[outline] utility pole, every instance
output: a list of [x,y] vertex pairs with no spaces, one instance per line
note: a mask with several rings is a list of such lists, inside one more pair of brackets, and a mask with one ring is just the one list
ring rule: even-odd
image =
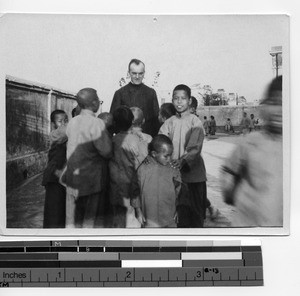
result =
[[272,57],[272,62],[273,68],[275,71],[275,77],[278,77],[279,75],[279,69],[283,68],[282,67],[282,46],[273,46],[269,52]]

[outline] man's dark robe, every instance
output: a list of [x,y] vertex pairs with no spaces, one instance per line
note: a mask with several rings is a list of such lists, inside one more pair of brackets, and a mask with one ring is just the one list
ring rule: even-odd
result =
[[125,86],[116,91],[114,95],[110,110],[110,113],[112,113],[120,106],[124,105],[130,108],[133,107],[139,107],[143,111],[145,119],[145,123],[142,127],[144,133],[150,134],[152,137],[157,135],[159,127],[158,115],[159,113],[159,107],[157,97],[155,90],[145,85],[146,84],[135,85],[130,82]]

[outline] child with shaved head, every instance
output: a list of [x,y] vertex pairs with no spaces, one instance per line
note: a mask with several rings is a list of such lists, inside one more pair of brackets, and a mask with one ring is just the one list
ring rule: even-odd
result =
[[137,135],[141,140],[146,142],[148,144],[152,141],[152,137],[149,135],[145,133],[143,133],[142,128],[143,123],[144,125],[145,120],[143,112],[140,108],[136,107],[132,107],[130,108],[133,114],[134,118],[132,122],[131,131],[132,133]]
[[67,128],[67,135],[68,139],[67,150],[67,167],[65,180],[67,187],[67,227],[94,227],[95,220],[98,207],[98,203],[103,203],[103,212],[104,210],[104,192],[105,184],[103,184],[103,167],[105,164],[105,159],[111,158],[112,148],[112,144],[111,139],[106,130],[104,122],[94,115],[98,110],[100,103],[96,90],[91,88],[84,88],[78,92],[77,97],[78,104],[81,110],[79,115],[71,119]]

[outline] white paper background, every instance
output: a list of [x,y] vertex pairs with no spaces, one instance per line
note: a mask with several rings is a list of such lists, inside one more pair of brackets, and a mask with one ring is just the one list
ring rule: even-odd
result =
[[[298,181],[299,156],[298,151],[300,151],[297,121],[300,108],[299,103],[300,94],[298,84],[300,73],[299,69],[300,65],[299,60],[300,44],[299,40],[300,14],[298,1],[286,0],[287,1],[269,0],[235,1],[217,1],[213,0],[203,1],[141,1],[104,1],[103,5],[100,1],[64,1],[60,0],[43,2],[39,1],[11,1],[1,0],[0,5],[0,12],[31,12],[54,13],[127,13],[180,14],[189,13],[208,14],[231,13],[251,14],[262,13],[269,14],[276,13],[280,14],[287,13],[291,15],[291,52],[290,56],[291,66],[291,159],[291,190],[292,194],[291,205],[291,235],[286,237],[261,237],[263,253],[265,286],[244,288],[238,287],[219,288],[215,287],[199,288],[137,288],[123,289],[119,288],[91,289],[84,288],[80,289],[17,289],[9,288],[0,290],[0,295],[38,295],[42,293],[46,295],[62,295],[67,293],[71,295],[81,295],[86,292],[92,295],[119,295],[120,293],[128,295],[169,295],[179,295],[186,293],[193,295],[239,295],[299,295],[300,291],[299,269],[300,263],[300,230],[299,215],[300,209]],[[1,165],[5,165],[2,161],[5,157],[5,151],[1,151]],[[5,134],[5,127],[1,127],[1,139]],[[240,239],[243,237],[226,237],[226,239]],[[216,239],[219,237],[203,237],[207,239]],[[25,239],[14,237],[13,239]],[[0,186],[4,185],[2,180]]]

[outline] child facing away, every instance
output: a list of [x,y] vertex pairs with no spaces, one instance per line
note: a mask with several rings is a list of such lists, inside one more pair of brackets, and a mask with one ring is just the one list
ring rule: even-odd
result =
[[144,227],[161,227],[165,228],[170,227],[176,227],[177,216],[176,211],[176,206],[182,183],[179,170],[177,170],[171,167],[170,163],[173,152],[173,145],[171,140],[166,136],[161,134],[154,137],[152,141],[149,145],[149,154],[147,157],[147,161],[143,162],[137,171],[136,184],[133,184],[134,195],[136,196],[140,195],[141,201],[141,207],[143,215]]
[[48,163],[43,175],[42,185],[45,186],[46,194],[45,192],[44,215],[43,228],[65,228],[66,204],[66,188],[58,182],[66,163],[66,147],[67,143],[66,128],[68,121],[68,115],[62,110],[54,110],[51,114],[50,118],[52,127],[53,129],[49,135],[50,143],[50,149],[48,153]]
[[169,118],[174,115],[176,114],[176,110],[173,104],[174,103],[166,103],[162,104],[159,111],[159,115],[158,119],[161,125]]
[[67,128],[68,143],[67,148],[67,167],[64,180],[67,187],[67,227],[74,227],[81,228],[85,227],[94,228],[99,202],[104,206],[99,207],[104,211],[105,191],[105,187],[103,173],[103,168],[107,159],[111,157],[112,153],[112,144],[111,139],[107,132],[103,121],[97,118],[95,114],[99,108],[100,102],[96,90],[91,88],[83,88],[77,94],[77,101],[81,110],[80,114],[71,119]]
[[[140,206],[138,196],[132,196],[131,191],[131,184],[137,169],[148,154],[148,143],[144,141],[138,136],[131,132],[132,123],[135,117],[129,107],[121,106],[114,111],[113,116],[115,122],[115,126],[120,132],[115,135],[112,140],[113,144],[113,158],[109,161],[110,181],[110,201],[113,208],[113,227],[119,228],[132,227],[139,227],[141,226],[138,221],[142,224],[140,217],[141,212],[139,208]],[[134,210],[138,220],[134,219]]]
[[130,109],[132,112],[134,117],[131,128],[131,132],[141,138],[141,140],[147,143],[148,144],[152,141],[152,137],[149,135],[145,133],[143,133],[142,128],[143,123],[144,125],[145,120],[143,112],[140,108],[136,107],[131,107]]
[[206,172],[204,162],[201,156],[201,152],[204,138],[204,132],[202,124],[198,117],[190,113],[189,108],[191,101],[191,89],[187,86],[182,84],[176,86],[173,91],[173,98],[172,100],[177,112],[177,114],[167,119],[160,129],[159,133],[168,136],[172,141],[174,147],[172,164],[180,169],[181,173],[182,181],[187,184],[189,195],[190,206],[178,206],[178,227],[203,227],[205,217],[207,193],[206,192]]

